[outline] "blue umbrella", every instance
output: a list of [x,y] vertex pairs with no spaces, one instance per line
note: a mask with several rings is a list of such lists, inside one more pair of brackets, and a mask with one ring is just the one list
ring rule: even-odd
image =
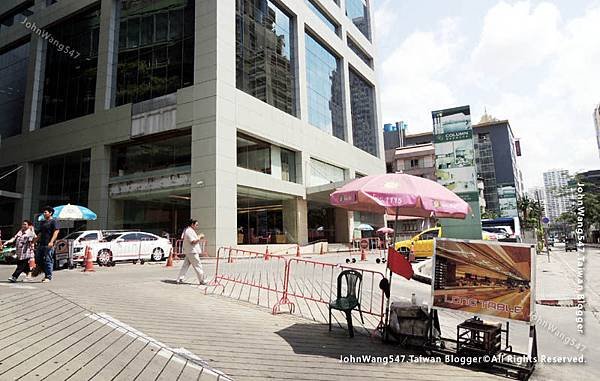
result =
[[370,231],[374,230],[372,226],[368,224],[363,224],[365,223],[358,225],[358,230],[365,231]]
[[[60,220],[96,220],[97,216],[94,212],[87,208],[82,206],[68,204],[55,207],[53,217]],[[43,221],[44,217],[43,214],[38,217],[38,221]]]

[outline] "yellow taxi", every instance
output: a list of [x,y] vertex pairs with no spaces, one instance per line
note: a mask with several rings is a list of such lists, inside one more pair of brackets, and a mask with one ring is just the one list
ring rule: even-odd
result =
[[411,246],[413,246],[414,254],[415,258],[431,258],[433,255],[433,248],[434,238],[438,237],[442,237],[442,227],[434,227],[423,231],[411,238],[407,240],[396,242],[395,249],[401,253],[408,255],[410,251]]

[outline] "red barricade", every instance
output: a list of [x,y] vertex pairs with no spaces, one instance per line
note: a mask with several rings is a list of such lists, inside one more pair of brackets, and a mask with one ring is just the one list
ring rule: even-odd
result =
[[[171,243],[173,247],[173,259],[182,259],[185,257],[185,253],[183,251],[183,240],[181,239],[170,239]],[[206,249],[207,247],[207,240],[205,239],[200,241],[200,244],[202,252],[201,256],[203,257],[207,257],[208,253]]]
[[[288,262],[286,258],[280,255],[270,255],[238,249],[220,247],[217,252],[215,276],[208,284],[209,286],[222,287],[221,295],[225,293],[238,299],[250,301],[256,299],[256,304],[265,304],[272,307],[272,314],[280,312],[281,306],[287,305],[291,314],[294,312],[294,303],[290,302],[287,296],[288,268]],[[271,300],[274,292],[275,300]],[[245,288],[242,286],[250,286]]]
[[384,295],[379,288],[379,283],[385,276],[380,272],[353,267],[315,261],[300,258],[269,254],[269,259],[265,258],[265,254],[261,253],[238,249],[220,247],[217,252],[215,276],[207,285],[217,288],[222,287],[222,294],[261,305],[273,306],[272,311],[273,315],[281,311],[281,306],[288,305],[291,314],[295,312],[295,305],[289,298],[302,299],[327,306],[330,301],[336,299],[337,289],[337,277],[343,271],[349,269],[356,270],[362,274],[362,287],[360,299],[362,313],[376,317],[373,325],[380,329],[383,325],[384,308],[385,302]]

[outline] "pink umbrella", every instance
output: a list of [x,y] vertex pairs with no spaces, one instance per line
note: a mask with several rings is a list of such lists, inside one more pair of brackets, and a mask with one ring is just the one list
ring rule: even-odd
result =
[[393,233],[394,231],[394,230],[388,227],[382,227],[377,230],[378,233],[385,234]]
[[436,182],[423,178],[405,174],[383,174],[363,177],[352,181],[330,195],[330,201],[332,205],[352,210],[383,214],[419,217],[451,218],[464,219],[470,211],[467,203],[454,193]]

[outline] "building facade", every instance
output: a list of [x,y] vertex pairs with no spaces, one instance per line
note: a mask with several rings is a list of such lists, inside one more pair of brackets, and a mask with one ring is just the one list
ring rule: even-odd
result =
[[571,179],[568,170],[555,169],[543,173],[544,189],[546,200],[545,210],[550,221],[553,222],[562,214],[570,210],[573,202],[573,195],[572,190],[568,186]]
[[86,223],[88,228],[130,228],[178,234],[188,218],[196,218],[208,239],[210,254],[221,245],[306,243],[312,237],[348,243],[356,223],[374,218],[329,207],[328,194],[338,185],[355,177],[385,172],[382,132],[377,128],[379,116],[370,5],[364,0],[7,0],[0,5],[0,90],[5,90],[0,99],[1,118],[6,119],[0,126],[0,173],[15,172],[0,182],[1,222],[3,229],[17,226],[21,218],[31,218],[43,204],[85,204],[98,214],[98,220]]
[[[520,146],[514,136],[508,120],[496,120],[489,117],[478,124],[473,124],[473,133],[478,181],[482,179],[486,211],[502,217],[517,217],[517,199],[524,193],[522,175],[518,165],[517,158],[520,154]],[[386,163],[389,171],[395,165],[391,153],[402,152],[406,149],[410,152],[416,147],[425,147],[432,144],[433,138],[432,132],[412,134],[407,134],[406,129],[398,130],[398,139],[393,135],[383,134],[390,147],[397,141],[402,144],[403,149],[392,149],[386,146]],[[431,165],[427,170],[435,171],[435,162],[426,162]]]

